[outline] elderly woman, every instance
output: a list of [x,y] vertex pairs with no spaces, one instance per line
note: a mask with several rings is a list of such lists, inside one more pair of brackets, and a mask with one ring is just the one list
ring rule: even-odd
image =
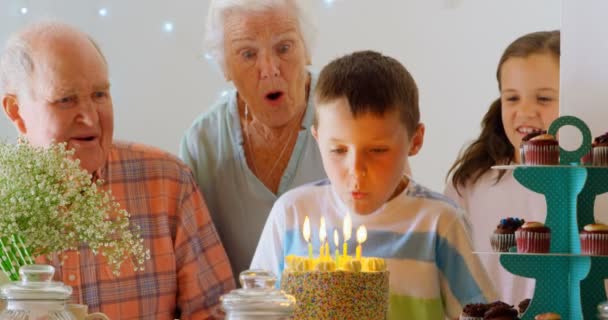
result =
[[235,275],[248,268],[264,225],[273,204],[280,195],[297,186],[325,178],[318,149],[309,129],[312,124],[314,112],[310,96],[317,78],[307,70],[311,56],[310,49],[313,27],[309,25],[302,7],[310,0],[215,0],[210,3],[205,39],[211,55],[220,66],[226,79],[236,87],[197,119],[186,133],[181,144],[180,156],[191,167],[202,190],[230,260]]

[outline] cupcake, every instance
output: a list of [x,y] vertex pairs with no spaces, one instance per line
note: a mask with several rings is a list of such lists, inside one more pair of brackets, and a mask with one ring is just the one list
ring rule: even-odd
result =
[[580,233],[581,249],[581,254],[598,255],[608,255],[608,225],[600,224],[590,224],[585,226]]
[[541,131],[533,132],[524,137],[521,144],[523,153],[522,161],[524,164],[535,165],[555,165],[559,164],[559,146],[558,142],[553,135],[547,134],[545,130]]
[[488,309],[488,305],[483,303],[479,303],[475,304],[469,304],[465,305],[459,318],[461,320],[482,320],[485,313]]
[[599,136],[594,139],[592,152],[593,154],[593,166],[608,166],[608,133],[604,134]]
[[483,320],[519,320],[518,313],[519,312],[509,305],[499,305],[489,308],[484,315]]
[[550,245],[551,233],[550,228],[539,222],[525,222],[515,233],[517,248],[517,252],[524,253],[548,253],[550,249]]
[[529,299],[523,299],[518,305],[518,310],[521,317],[525,312],[529,306],[531,300]]
[[561,316],[559,314],[550,312],[549,313],[545,313],[537,315],[536,315],[534,319],[537,320],[561,320]]
[[497,226],[490,238],[492,249],[496,252],[508,252],[510,248],[516,246],[515,235],[515,231],[524,224],[525,221],[523,219],[515,218],[508,218],[504,219],[501,219],[500,223]]

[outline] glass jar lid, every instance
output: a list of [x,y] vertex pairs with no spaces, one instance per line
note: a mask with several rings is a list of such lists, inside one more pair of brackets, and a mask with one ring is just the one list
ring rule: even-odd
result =
[[598,310],[599,316],[603,318],[599,318],[601,319],[608,319],[608,301],[606,302],[600,303],[597,308]]
[[67,300],[70,296],[72,292],[72,288],[63,284],[62,282],[52,281],[55,270],[55,268],[49,265],[25,265],[20,268],[19,272],[21,280],[8,283],[0,287],[0,298],[10,300]]
[[234,290],[227,294],[221,297],[222,307],[227,314],[236,314],[277,315],[290,315],[294,312],[296,302],[295,297],[275,288],[276,278],[271,272],[260,270],[248,270],[241,272],[239,277],[242,288]]

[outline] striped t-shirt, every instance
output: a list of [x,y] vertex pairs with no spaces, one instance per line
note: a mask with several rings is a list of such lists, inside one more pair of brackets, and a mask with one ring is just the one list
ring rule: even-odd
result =
[[[472,252],[471,240],[466,230],[463,216],[448,199],[411,181],[406,190],[374,212],[367,215],[351,214],[353,225],[352,236],[348,243],[350,255],[354,255],[356,246],[355,231],[359,225],[364,224],[369,232],[363,247],[363,256],[385,258],[390,272],[390,296],[389,319],[434,319],[457,318],[466,303],[494,301],[496,295],[489,279],[478,258]],[[349,209],[340,200],[327,180],[316,184],[299,187],[285,194],[275,203],[262,233],[251,267],[271,270],[280,276],[284,267],[284,258],[290,254],[308,256],[308,249],[301,232],[305,216],[310,217],[313,247],[317,256],[319,245],[319,225],[321,216],[325,217],[332,255],[336,252],[333,240],[333,230],[337,227],[341,240],[343,220]],[[343,244],[340,239],[340,251]]]

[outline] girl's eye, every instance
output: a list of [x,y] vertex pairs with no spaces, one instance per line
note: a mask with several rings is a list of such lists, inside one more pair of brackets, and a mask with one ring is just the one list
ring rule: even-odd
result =
[[338,154],[342,154],[346,152],[347,151],[343,148],[334,148],[330,150],[331,153]]

